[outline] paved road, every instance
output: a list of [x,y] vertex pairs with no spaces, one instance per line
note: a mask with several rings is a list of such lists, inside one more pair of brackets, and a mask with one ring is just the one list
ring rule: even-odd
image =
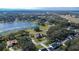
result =
[[[32,37],[32,42],[36,45],[40,45],[44,47],[45,48],[49,48],[43,43],[47,42],[47,40],[45,40],[41,42],[37,43]],[[46,49],[48,50],[50,49]]]
[[66,39],[60,43],[64,46],[66,46],[65,43],[70,39]]
[[49,51],[50,51],[46,45],[42,43],[40,43],[40,45],[47,49]]
[[[72,40],[70,39],[66,39],[60,43],[64,46],[67,46],[65,44],[68,40]],[[79,38],[79,35],[73,38],[71,39],[73,40]]]
[[13,51],[15,50],[11,47],[10,46],[9,51]]
[[36,43],[34,39],[32,39],[32,41],[37,47],[38,43],[37,42]]

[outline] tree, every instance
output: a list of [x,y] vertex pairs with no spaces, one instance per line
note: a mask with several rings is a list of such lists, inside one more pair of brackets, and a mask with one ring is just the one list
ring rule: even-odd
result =
[[0,44],[0,51],[3,51],[6,47],[6,45],[4,41],[1,43]]
[[41,29],[37,26],[33,28],[35,29],[34,30],[37,32],[41,31],[39,30]]
[[45,22],[48,20],[44,19],[39,19],[38,21],[38,25],[40,25],[45,26]]
[[15,38],[15,34],[11,33],[7,36],[9,40],[14,40]]

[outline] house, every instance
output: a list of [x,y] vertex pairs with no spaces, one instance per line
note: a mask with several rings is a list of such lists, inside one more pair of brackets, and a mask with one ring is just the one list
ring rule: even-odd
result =
[[78,33],[74,35],[76,36],[74,37],[79,37],[79,33]]
[[72,35],[68,36],[68,39],[72,40],[74,37],[75,36]]
[[35,38],[37,38],[38,39],[43,37],[43,35],[39,33],[38,32],[35,36]]
[[19,42],[16,41],[18,40],[10,40],[8,41],[7,42],[7,47],[11,47]]

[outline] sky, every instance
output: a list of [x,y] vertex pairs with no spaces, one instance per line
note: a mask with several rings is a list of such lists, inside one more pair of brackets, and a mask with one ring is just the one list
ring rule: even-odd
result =
[[79,5],[79,1],[77,0],[0,0],[0,8],[16,8],[25,9],[23,8],[28,9],[36,9],[36,7],[78,7]]

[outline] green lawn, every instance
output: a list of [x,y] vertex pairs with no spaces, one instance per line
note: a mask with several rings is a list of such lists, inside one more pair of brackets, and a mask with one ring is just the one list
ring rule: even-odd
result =
[[43,48],[43,47],[39,45],[35,47],[38,49]]

